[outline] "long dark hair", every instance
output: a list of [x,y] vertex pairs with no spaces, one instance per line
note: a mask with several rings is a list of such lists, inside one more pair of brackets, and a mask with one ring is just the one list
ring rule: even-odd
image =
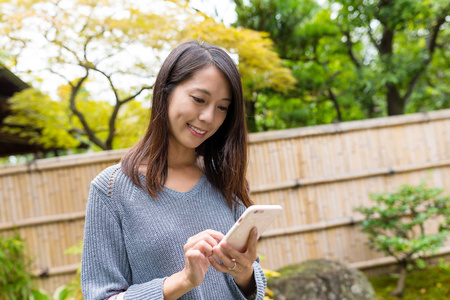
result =
[[232,98],[227,115],[223,123],[216,133],[196,148],[197,155],[203,157],[204,171],[210,183],[220,191],[230,206],[239,199],[248,207],[253,204],[250,198],[248,183],[246,179],[247,155],[247,135],[242,87],[238,69],[229,55],[222,49],[214,45],[190,41],[181,44],[174,48],[163,63],[155,82],[153,90],[151,118],[146,132],[143,138],[124,155],[121,162],[123,172],[138,186],[144,188],[139,177],[139,167],[147,164],[146,179],[146,190],[152,198],[157,198],[157,192],[162,190],[167,177],[168,170],[167,163],[169,140],[168,112],[169,96],[177,85],[191,77],[196,72],[209,66],[214,66],[221,70],[229,82],[232,94]]

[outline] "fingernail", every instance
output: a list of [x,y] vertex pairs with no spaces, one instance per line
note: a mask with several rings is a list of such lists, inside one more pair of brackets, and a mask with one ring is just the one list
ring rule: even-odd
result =
[[253,230],[253,234],[256,235],[257,235],[257,231],[258,232],[256,227],[254,227]]

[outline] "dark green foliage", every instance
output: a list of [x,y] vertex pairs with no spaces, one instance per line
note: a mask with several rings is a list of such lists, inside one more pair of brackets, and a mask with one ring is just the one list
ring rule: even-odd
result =
[[297,80],[296,88],[287,95],[261,90],[255,99],[257,108],[256,115],[257,131],[323,124],[339,121],[346,121],[450,108],[450,70],[447,66],[450,62],[450,28],[449,24],[450,4],[448,0],[429,1],[425,0],[331,0],[327,2],[311,0],[251,0],[247,1],[235,0],[237,17],[236,25],[267,32],[274,41],[278,52]]
[[10,236],[0,237],[0,299],[10,300],[21,299],[26,299],[45,300],[50,299],[47,295],[37,290],[32,280],[32,275],[29,271],[30,260],[25,253],[25,247],[23,239],[16,233],[13,237],[8,237]]

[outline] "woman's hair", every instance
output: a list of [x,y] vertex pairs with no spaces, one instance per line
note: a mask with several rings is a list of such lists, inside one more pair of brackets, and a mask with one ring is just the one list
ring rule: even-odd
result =
[[204,171],[210,183],[220,191],[231,208],[232,203],[237,201],[236,196],[248,208],[252,203],[246,178],[247,156],[247,137],[242,86],[238,69],[229,55],[222,49],[214,45],[190,41],[181,44],[174,48],[163,63],[155,82],[153,90],[151,118],[146,132],[143,138],[125,154],[121,162],[122,170],[132,181],[136,185],[144,188],[139,177],[139,168],[142,164],[147,166],[146,177],[146,189],[152,198],[157,198],[157,192],[162,190],[167,178],[168,170],[169,123],[168,116],[169,96],[177,85],[193,76],[195,72],[210,66],[214,66],[221,70],[229,82],[232,94],[231,102],[224,122],[214,135],[209,138],[196,148],[197,155],[203,157]]

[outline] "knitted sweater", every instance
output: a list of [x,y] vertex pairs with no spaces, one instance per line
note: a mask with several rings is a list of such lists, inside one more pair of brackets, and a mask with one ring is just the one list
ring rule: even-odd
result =
[[[179,192],[165,187],[158,195],[158,199],[152,199],[145,191],[133,184],[117,164],[102,171],[92,182],[87,207],[82,258],[81,281],[84,299],[106,299],[112,295],[125,291],[124,299],[163,299],[163,282],[165,278],[184,269],[184,246],[188,238],[206,229],[213,229],[225,234],[246,208],[242,205],[235,205],[230,209],[220,192],[212,186],[204,175],[192,189],[186,192]],[[186,293],[179,299],[246,299],[230,275],[217,271],[211,266],[208,270],[201,285]],[[257,299],[264,299],[266,280],[258,259],[253,263],[255,280],[257,285]],[[140,173],[140,179],[145,187],[145,176]]]

